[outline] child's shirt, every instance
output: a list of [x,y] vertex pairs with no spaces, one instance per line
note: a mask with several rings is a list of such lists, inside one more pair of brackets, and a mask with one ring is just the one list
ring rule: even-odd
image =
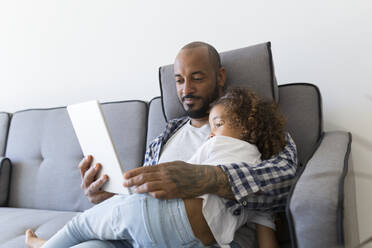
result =
[[[202,212],[214,236],[217,243],[222,247],[230,247],[227,245],[233,241],[235,231],[248,221],[275,229],[274,219],[271,214],[253,211],[243,210],[239,215],[235,215],[228,211],[226,205],[227,200],[216,195],[212,194],[206,194],[199,197],[203,199],[203,207]],[[213,165],[245,162],[248,164],[256,164],[261,162],[261,154],[256,146],[242,140],[226,136],[215,136],[203,144],[192,157],[188,162],[192,164]],[[248,178],[245,180],[253,180],[253,178]]]

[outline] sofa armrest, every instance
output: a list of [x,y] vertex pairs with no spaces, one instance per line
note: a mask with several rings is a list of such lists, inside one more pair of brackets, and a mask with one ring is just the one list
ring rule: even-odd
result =
[[0,207],[3,206],[5,206],[7,203],[9,191],[10,176],[11,170],[11,163],[9,159],[4,157],[0,157]]
[[299,173],[297,181],[293,186],[288,200],[287,209],[287,215],[291,233],[292,247],[336,247],[343,246],[343,224],[344,190],[344,182],[348,169],[348,162],[351,146],[351,134],[344,132],[338,131],[324,133],[315,152],[303,169]]

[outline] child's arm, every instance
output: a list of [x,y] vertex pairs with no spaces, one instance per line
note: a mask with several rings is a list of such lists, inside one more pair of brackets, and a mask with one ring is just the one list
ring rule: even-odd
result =
[[257,235],[258,245],[259,248],[277,248],[279,247],[278,244],[276,237],[275,231],[272,229],[268,227],[258,224],[256,224]]

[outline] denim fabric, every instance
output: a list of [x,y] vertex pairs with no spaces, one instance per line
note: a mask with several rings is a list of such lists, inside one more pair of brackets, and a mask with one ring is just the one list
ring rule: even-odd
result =
[[[129,196],[125,195],[115,196],[97,205],[74,218],[67,224],[42,247],[49,248],[70,247],[88,240],[96,239],[103,240],[125,240],[134,247],[193,247],[197,248],[201,247],[205,247],[194,235],[188,220],[183,201],[181,199],[159,200],[145,194],[134,194]],[[105,246],[110,247],[120,247],[120,244],[106,243]],[[99,241],[92,242],[91,245],[98,245]],[[127,246],[123,242],[122,247]],[[74,247],[80,247],[79,245]]]
[[70,248],[133,248],[133,247],[130,243],[125,240],[121,241],[122,240],[90,240],[73,246]]

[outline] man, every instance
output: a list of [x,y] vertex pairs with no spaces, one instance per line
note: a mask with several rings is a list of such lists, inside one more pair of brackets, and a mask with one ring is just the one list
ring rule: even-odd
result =
[[[210,103],[222,95],[226,77],[225,69],[221,65],[219,55],[213,47],[205,43],[199,42],[193,42],[183,47],[175,59],[174,67],[177,95],[187,113],[188,117],[169,121],[167,125],[165,132],[158,136],[150,145],[146,152],[144,166],[124,173],[124,187],[134,187],[137,193],[147,193],[156,198],[162,199],[183,198],[186,204],[195,200],[194,197],[204,194],[211,193],[231,200],[226,207],[235,214],[239,215],[242,207],[257,210],[263,210],[276,211],[284,209],[287,194],[295,174],[297,159],[295,146],[291,137],[287,133],[287,145],[279,155],[256,166],[249,166],[243,162],[239,164],[212,166],[202,165],[194,166],[181,161],[187,161],[205,140],[209,133],[208,114]],[[79,166],[83,178],[82,187],[91,202],[98,203],[114,195],[100,189],[109,178],[105,175],[99,178],[95,178],[100,168],[99,164],[91,166],[91,156],[81,161]],[[199,230],[193,230],[195,235]],[[236,240],[241,240],[238,234]],[[193,216],[192,212],[187,215]]]

